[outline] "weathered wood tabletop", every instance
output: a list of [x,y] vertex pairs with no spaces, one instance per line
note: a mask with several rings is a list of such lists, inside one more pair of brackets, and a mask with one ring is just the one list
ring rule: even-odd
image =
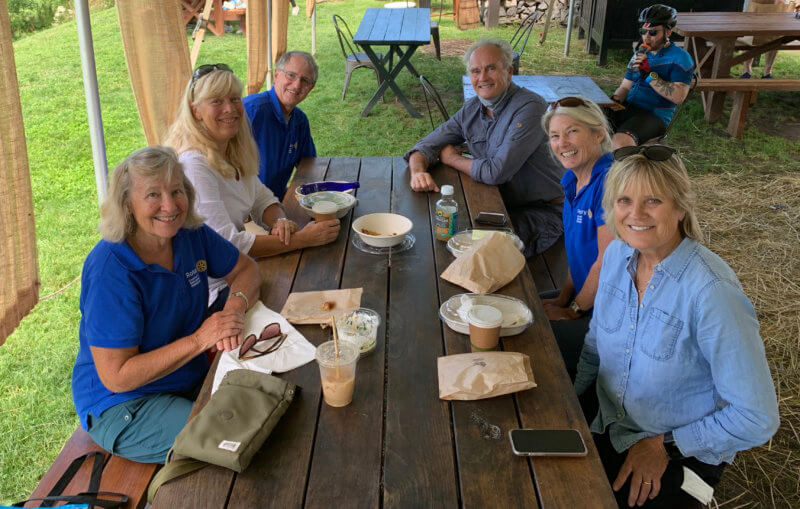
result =
[[[539,95],[548,103],[553,103],[558,100],[570,96],[587,98],[601,106],[611,106],[615,104],[602,89],[588,76],[552,75],[512,75],[512,81],[519,86],[527,89]],[[464,102],[476,95],[468,76],[462,76]]]
[[[733,66],[772,50],[788,48],[787,43],[800,39],[800,21],[790,13],[720,12],[679,12],[675,32],[685,37],[685,48],[692,56],[698,69],[699,77],[698,86],[702,87],[703,79],[722,79],[730,77],[730,71]],[[726,90],[702,91],[705,116],[710,123],[719,120],[722,114]],[[769,42],[750,48],[735,56],[737,38],[752,36],[773,39]],[[796,79],[794,84],[789,84],[788,89],[800,90],[800,79]],[[771,85],[765,82],[765,88]]]
[[[296,221],[303,217],[294,198],[294,185],[319,180],[360,180],[357,208],[342,220],[342,232],[333,244],[258,261],[264,278],[261,299],[269,308],[279,310],[290,292],[340,288],[363,287],[362,306],[377,310],[383,320],[376,349],[358,362],[354,403],[339,409],[322,403],[319,370],[315,362],[281,375],[301,387],[292,405],[243,474],[212,466],[162,486],[155,500],[155,508],[194,507],[511,507],[615,507],[613,497],[539,299],[529,268],[499,292],[527,301],[535,316],[534,324],[520,335],[501,339],[503,350],[522,352],[530,356],[537,387],[517,394],[470,402],[447,402],[438,399],[437,358],[443,355],[469,352],[468,338],[445,327],[437,315],[440,303],[464,290],[437,277],[453,259],[443,243],[433,239],[431,218],[438,194],[416,193],[409,188],[405,161],[393,157],[319,158],[302,163],[285,200],[288,212]],[[410,250],[384,257],[363,253],[351,244],[351,219],[365,213],[392,211],[411,218],[416,242]],[[578,428],[590,451],[584,458],[523,458],[512,455],[507,435],[510,428]],[[447,167],[432,170],[438,184],[453,184],[459,207],[459,228],[467,228],[477,211],[506,212],[496,187],[479,184]],[[315,345],[329,339],[330,331],[316,326],[297,327]],[[206,402],[213,376],[209,375],[194,410]],[[500,427],[500,437],[485,433],[486,424]],[[546,260],[533,263],[534,270],[547,273]]]
[[[430,43],[430,8],[403,8],[399,9],[367,8],[353,39],[354,42],[362,47],[383,81],[362,112],[362,117],[366,117],[387,89],[391,88],[411,116],[419,119],[420,115],[395,82],[397,76],[405,66],[416,77],[420,76],[409,60],[419,46]],[[374,46],[388,46],[389,50],[379,59]],[[395,54],[399,59],[393,64]]]

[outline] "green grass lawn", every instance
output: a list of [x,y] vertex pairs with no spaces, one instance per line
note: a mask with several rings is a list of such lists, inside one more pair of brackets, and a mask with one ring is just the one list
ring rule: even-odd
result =
[[[42,297],[61,288],[79,276],[85,256],[100,237],[96,230],[98,212],[76,29],[74,21],[17,40],[14,46],[28,146],[36,221]],[[38,304],[0,350],[0,503],[15,502],[29,494],[78,424],[70,394],[71,367],[77,351],[79,283]],[[343,16],[355,31],[364,9],[381,5],[369,0],[355,0],[344,3],[330,2],[318,4],[317,56],[320,67],[320,81],[301,107],[308,114],[319,155],[344,156],[399,155],[430,130],[429,118],[412,119],[389,91],[386,103],[378,103],[368,118],[361,118],[359,113],[377,86],[374,75],[368,69],[355,70],[345,102],[340,99],[345,66],[330,18],[335,12]],[[800,160],[800,136],[797,123],[800,100],[798,93],[762,93],[749,115],[748,126],[741,141],[729,138],[722,124],[706,124],[698,96],[692,97],[668,140],[680,150],[691,172],[782,172],[794,170]],[[92,25],[109,166],[113,167],[129,153],[145,144],[130,86],[115,9],[93,12]],[[570,57],[563,57],[564,30],[556,27],[542,47],[532,37],[520,64],[522,74],[589,74],[609,93],[617,87],[629,55],[626,51],[611,51],[607,68],[596,67],[595,57],[584,53],[584,42],[574,37]],[[439,88],[451,113],[460,108],[462,65],[458,57],[445,57],[441,63],[431,54],[418,52],[413,59],[415,67]],[[241,35],[207,36],[197,63],[228,62],[241,78],[246,76],[245,40]],[[310,50],[310,21],[302,15],[290,18],[289,48]],[[441,19],[441,39],[475,39],[487,33],[481,29],[458,31],[449,17]],[[405,71],[397,81],[419,110],[426,108],[418,81]],[[800,77],[800,54],[780,54],[774,75]],[[493,30],[492,34],[509,39],[512,28]],[[778,136],[787,125],[794,125],[794,135]]]

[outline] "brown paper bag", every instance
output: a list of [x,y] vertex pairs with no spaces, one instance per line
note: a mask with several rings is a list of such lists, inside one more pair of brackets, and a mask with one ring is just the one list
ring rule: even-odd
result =
[[477,400],[525,390],[536,387],[528,355],[516,352],[475,352],[473,353],[452,355],[438,358],[439,398],[446,400]]
[[501,288],[514,279],[525,265],[525,258],[508,235],[498,232],[492,232],[473,244],[471,248],[453,261],[440,276],[446,280],[463,287],[474,293],[491,293]]
[[295,292],[290,294],[280,313],[289,322],[295,324],[308,324],[329,323],[331,314],[336,314],[346,311],[356,309],[360,307],[363,288],[328,290],[304,292]]

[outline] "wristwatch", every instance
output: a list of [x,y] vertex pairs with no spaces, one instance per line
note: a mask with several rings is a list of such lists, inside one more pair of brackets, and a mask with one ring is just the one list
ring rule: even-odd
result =
[[244,301],[246,311],[249,307],[249,302],[247,297],[243,292],[239,291],[231,293],[231,297],[239,297]]
[[654,72],[650,72],[647,79],[645,80],[649,83],[654,80],[655,80],[659,79],[659,75],[656,72],[652,71]]
[[584,311],[581,308],[578,303],[574,300],[573,300],[569,306],[570,309],[575,313],[579,315],[582,315]]

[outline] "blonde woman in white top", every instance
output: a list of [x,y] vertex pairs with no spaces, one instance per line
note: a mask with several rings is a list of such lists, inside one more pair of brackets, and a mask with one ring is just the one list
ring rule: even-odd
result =
[[[195,70],[182,98],[177,117],[166,137],[165,144],[173,147],[178,153],[186,175],[197,190],[196,211],[205,218],[207,224],[251,257],[265,257],[297,249],[326,244],[336,239],[340,228],[338,219],[317,223],[313,221],[300,230],[294,222],[287,219],[278,199],[258,179],[258,149],[252,137],[250,127],[241,102],[242,84],[226,64],[202,65]],[[258,235],[244,231],[244,224],[248,218],[269,231],[269,235]],[[221,281],[210,285],[211,301],[225,284]]]

